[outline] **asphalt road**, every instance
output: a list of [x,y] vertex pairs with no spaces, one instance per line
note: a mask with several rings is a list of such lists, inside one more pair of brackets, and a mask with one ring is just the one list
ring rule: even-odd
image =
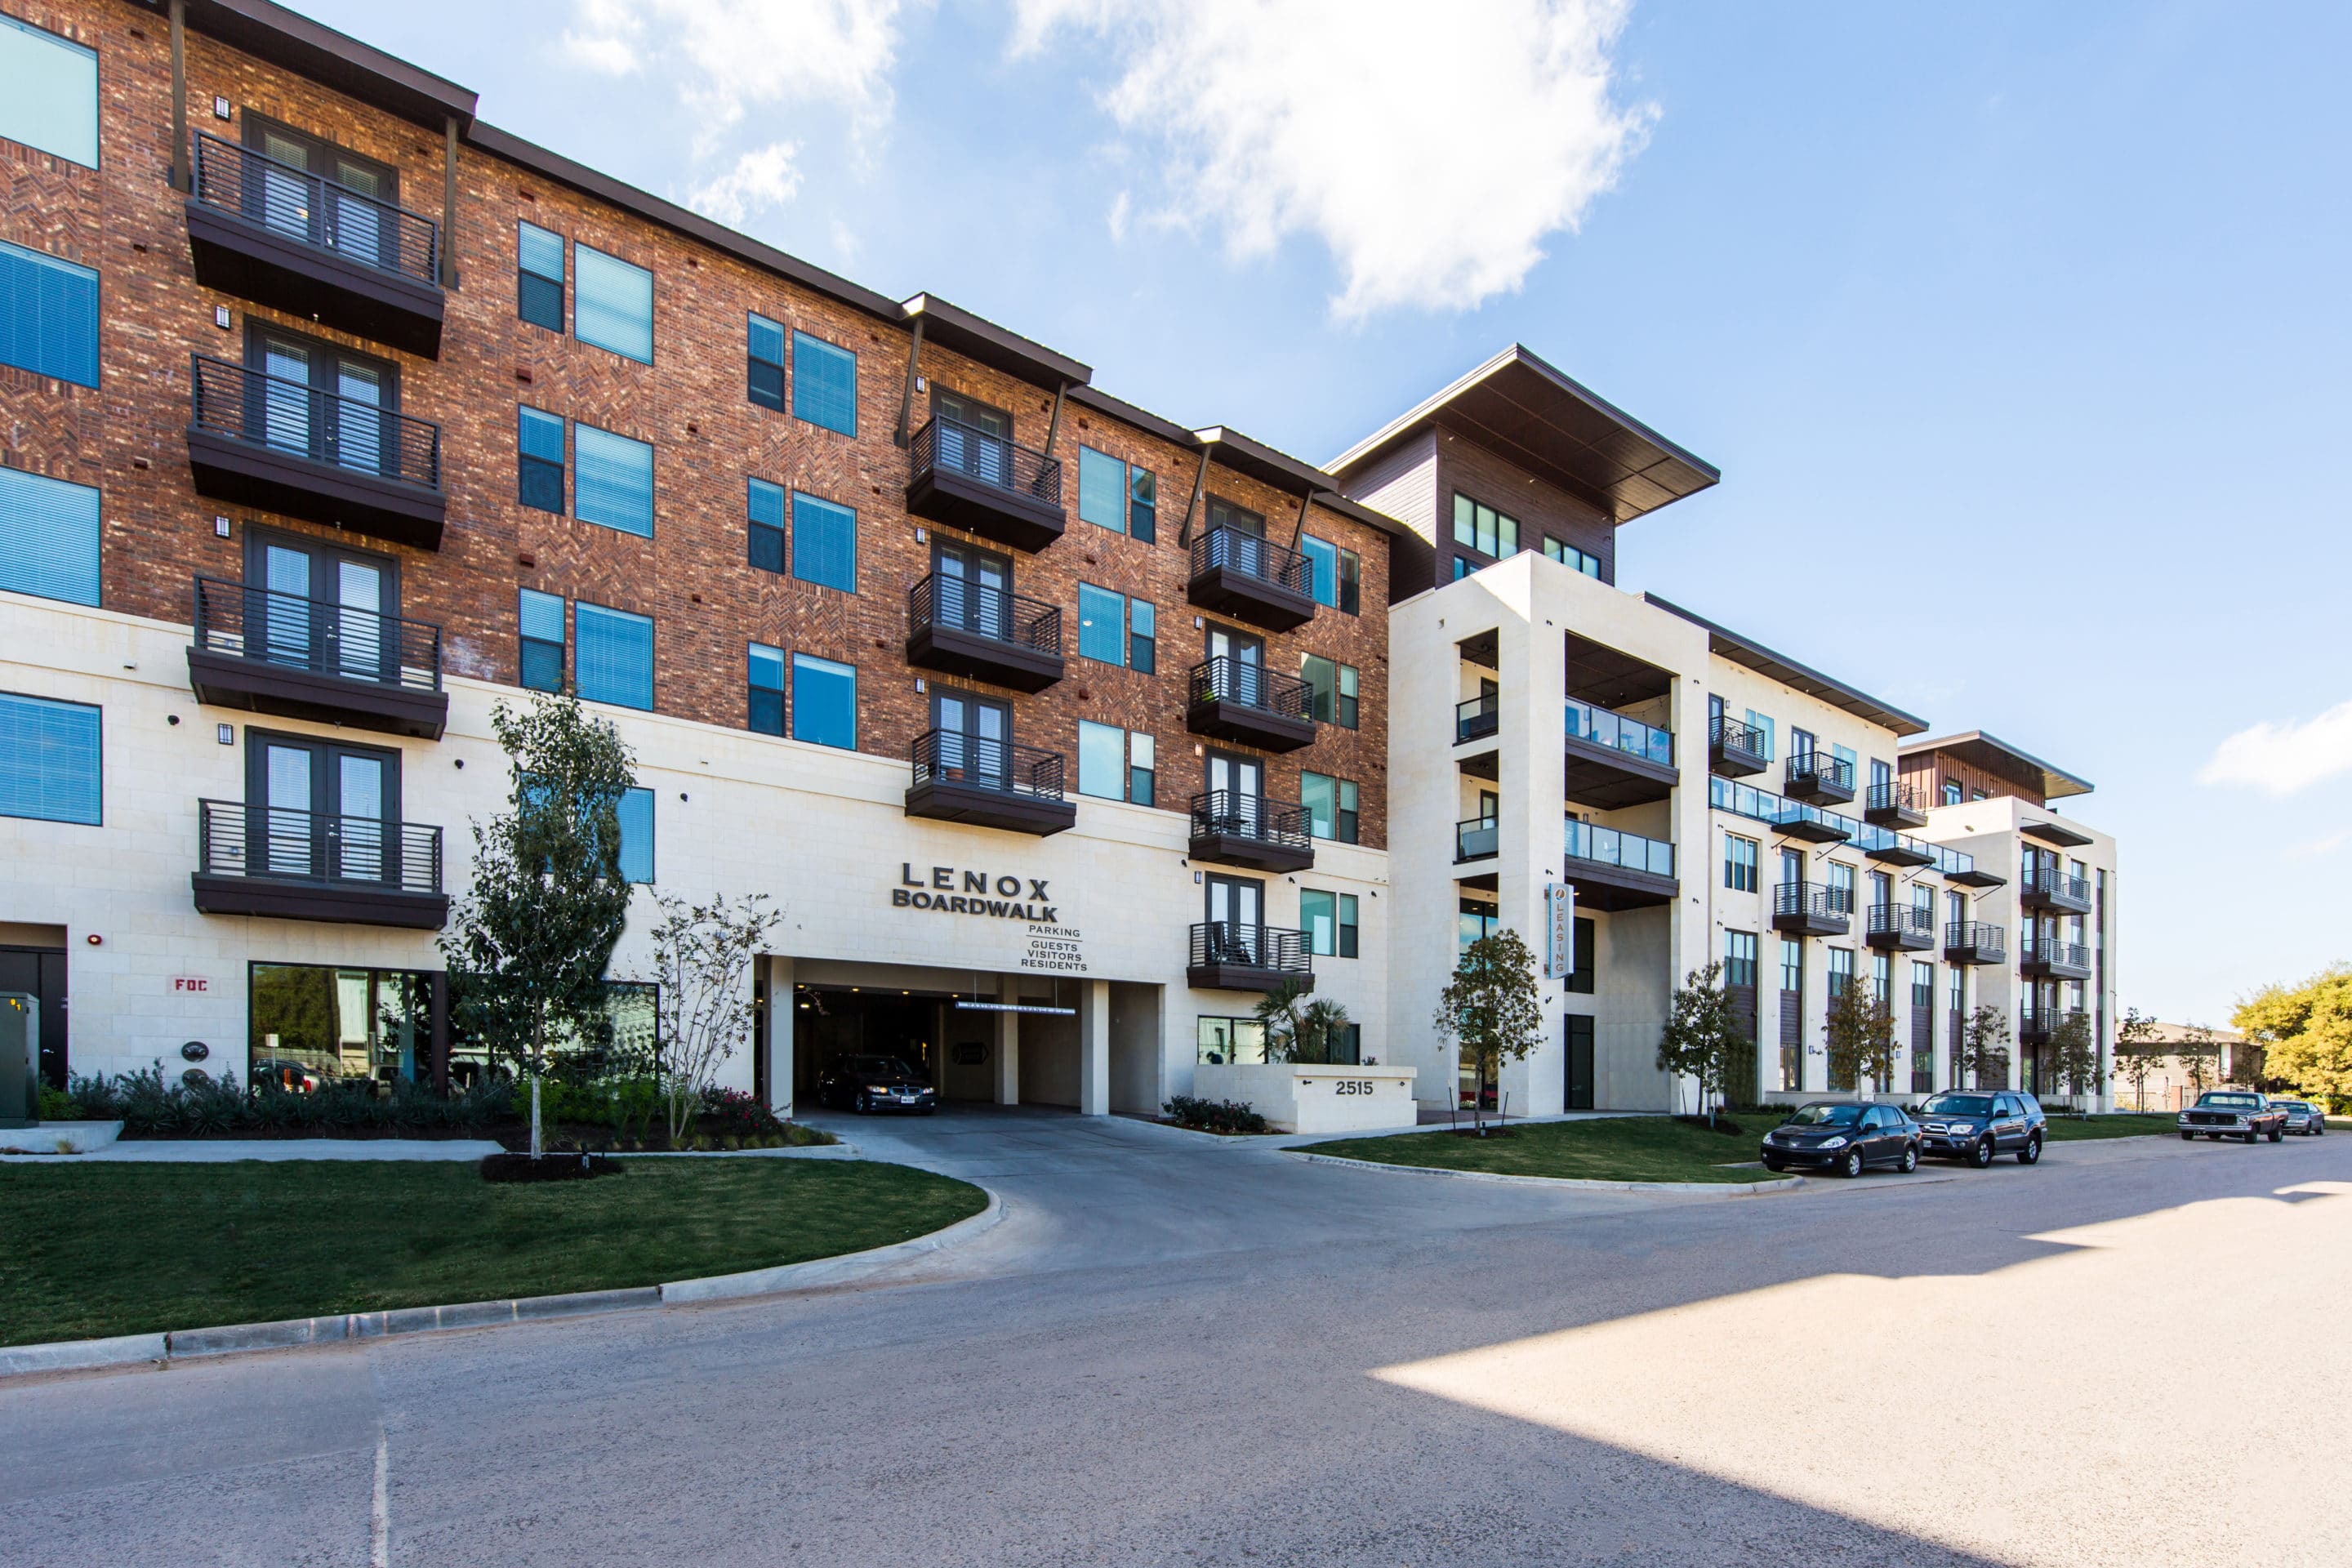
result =
[[2037,1170],[1928,1171],[1739,1200],[1570,1193],[1317,1165],[1118,1121],[990,1112],[850,1126],[861,1144],[982,1181],[1006,1197],[1008,1219],[972,1245],[829,1294],[0,1384],[0,1563],[78,1564],[1052,1564],[1955,1563],[2343,1563],[2343,1539],[2321,1522],[2352,1469],[2352,1357],[2343,1350],[2352,1281],[2352,1137],[2248,1148],[2158,1141],[2055,1145]]

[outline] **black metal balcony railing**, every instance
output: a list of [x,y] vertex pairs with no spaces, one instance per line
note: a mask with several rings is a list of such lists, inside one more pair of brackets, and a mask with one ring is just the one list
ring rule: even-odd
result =
[[1499,844],[1499,823],[1494,818],[1480,818],[1458,822],[1456,826],[1456,862],[1489,858],[1497,854]]
[[1829,752],[1817,751],[1793,754],[1786,760],[1784,778],[1792,785],[1801,781],[1818,780],[1822,785],[1845,792],[1850,796],[1854,785],[1853,763]]
[[424,623],[340,604],[199,575],[195,578],[194,645],[207,651],[353,680],[425,690],[441,689],[441,628]]
[[1905,811],[1926,813],[1930,804],[1927,792],[1916,784],[1895,782],[1870,785],[1866,797],[1866,807],[1871,812]]
[[1932,910],[1909,904],[1873,904],[1867,913],[1866,931],[1871,934],[1887,934],[1917,940],[1924,943],[1933,943],[1936,923]]
[[220,360],[192,354],[193,426],[198,430],[361,473],[436,489],[440,487],[438,426],[381,406]]
[[1486,694],[1457,704],[1455,744],[1496,735],[1499,726],[1499,698],[1494,694]]
[[1207,921],[1191,926],[1190,965],[1196,969],[1218,964],[1307,975],[1312,972],[1307,934],[1299,930],[1229,921]]
[[1197,579],[1214,568],[1225,568],[1306,597],[1312,598],[1311,566],[1306,556],[1271,541],[1226,527],[1211,529],[1192,542],[1189,571]]
[[1981,963],[2000,963],[2005,954],[2005,927],[1994,922],[1957,921],[1946,923],[1944,945],[1947,950],[1971,950]]
[[2019,1038],[2025,1040],[2040,1040],[2048,1038],[2055,1030],[2071,1019],[2084,1017],[2083,1010],[2054,1007],[2037,1007],[2029,1005],[2021,1008],[2020,1014]]
[[2090,896],[2088,879],[2066,874],[2053,863],[2028,860],[2021,868],[2021,892],[2038,894],[2077,904],[2087,904]]
[[1262,664],[1222,654],[1193,666],[1190,673],[1190,702],[1195,706],[1221,700],[1297,721],[1312,722],[1312,689],[1304,680],[1270,670]]
[[1191,834],[1196,837],[1213,836],[1234,837],[1305,851],[1312,849],[1309,816],[1303,805],[1222,788],[1193,795],[1191,805]]
[[439,239],[437,226],[425,216],[250,149],[198,132],[194,143],[193,194],[194,201],[360,264],[428,284],[437,282]]
[[442,892],[442,828],[415,824],[207,799],[200,801],[200,870],[208,875],[273,879],[322,886],[358,886],[433,895]]
[[1835,919],[1848,918],[1852,914],[1853,900],[1851,890],[1838,887],[1804,881],[1779,883],[1774,889],[1774,914],[1779,915],[1802,915]]
[[1709,723],[1709,739],[1711,747],[1742,752],[1758,757],[1769,757],[1762,729],[1725,716],[1711,717]]
[[1057,802],[1064,800],[1065,759],[1062,754],[955,731],[935,729],[918,735],[910,747],[914,785],[939,783],[988,790],[1009,795]]
[[2019,955],[2021,963],[2086,971],[2090,965],[2090,951],[2087,944],[2044,937],[2030,931],[2022,935]]
[[1060,508],[1063,504],[1063,466],[1061,460],[944,415],[934,415],[909,439],[910,479],[919,480],[929,472],[952,473],[1009,493]]
[[910,630],[929,627],[947,628],[1060,658],[1063,650],[1060,608],[1001,589],[936,573],[920,579],[908,592]]

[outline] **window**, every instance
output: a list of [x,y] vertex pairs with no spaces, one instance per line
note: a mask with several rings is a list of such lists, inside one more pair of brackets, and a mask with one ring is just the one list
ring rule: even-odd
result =
[[0,137],[93,169],[99,167],[97,55],[93,49],[0,14]]
[[565,672],[565,602],[562,597],[525,588],[520,591],[519,620],[521,643],[520,684],[534,690],[555,691],[562,689]]
[[1955,924],[1965,922],[1968,918],[1968,900],[1965,894],[1958,890],[1948,889],[1946,893],[1946,913],[1948,921]]
[[1768,763],[1775,757],[1775,732],[1773,718],[1752,710],[1746,710],[1746,724],[1756,732],[1759,747],[1759,753]]
[[1756,840],[1726,833],[1725,838],[1724,886],[1730,890],[1754,892],[1759,884],[1759,844]]
[[1843,764],[1842,774],[1850,784],[1858,772],[1859,757],[1854,749],[1843,745],[1832,743],[1830,749],[1832,755]]
[[1854,973],[1854,953],[1853,950],[1832,946],[1828,949],[1828,994],[1832,1000],[1843,994],[1853,983]]
[[1317,603],[1338,608],[1351,616],[1360,612],[1360,564],[1358,553],[1311,535],[1302,535],[1301,549],[1309,564],[1312,593]]
[[777,736],[784,734],[784,658],[781,649],[754,642],[748,646],[748,727],[754,731]]
[[748,397],[753,404],[782,413],[785,408],[785,336],[782,325],[754,313],[748,317]]
[[1802,944],[1801,941],[1785,938],[1780,942],[1780,989],[1786,994],[1802,994]]
[[0,589],[94,606],[100,603],[100,492],[95,488],[0,466]]
[[1301,926],[1312,955],[1355,959],[1359,954],[1358,896],[1312,889],[1301,889]]
[[1299,674],[1308,688],[1310,696],[1310,716],[1319,723],[1335,721],[1337,688],[1335,662],[1328,658],[1311,654],[1301,654]]
[[1891,874],[1873,871],[1869,875],[1870,901],[1868,906],[1873,909],[1892,904],[1893,880]]
[[1129,510],[1127,465],[1121,460],[1082,444],[1079,450],[1078,508],[1080,520],[1117,531],[1126,531]]
[[1156,611],[1150,602],[1131,598],[1128,609],[1129,667],[1139,673],[1149,675],[1156,672]]
[[1301,774],[1302,804],[1309,813],[1310,836],[1347,843],[1358,842],[1358,786],[1355,782],[1308,772]]
[[755,568],[782,575],[785,570],[784,490],[781,486],[752,478],[747,481],[747,530],[749,563]]
[[578,286],[573,334],[580,341],[643,363],[653,363],[653,273],[580,243],[573,247]]
[[1723,984],[1727,986],[1753,988],[1756,984],[1759,957],[1757,934],[1751,932],[1726,930]]
[[1986,791],[1980,788],[1972,788],[1969,798],[1973,802],[1979,802],[1989,798]]
[[1935,992],[1934,980],[1934,965],[1930,963],[1914,961],[1911,965],[1910,1003],[1915,1009],[1927,1009],[1933,1006]]
[[1338,723],[1342,728],[1351,730],[1358,728],[1359,708],[1359,671],[1353,667],[1342,664],[1338,667],[1339,682],[1338,692]]
[[856,514],[852,509],[795,490],[793,496],[793,575],[798,579],[853,594],[856,591]]
[[1134,804],[1145,806],[1154,805],[1156,797],[1156,743],[1152,735],[1139,731],[1130,731],[1129,736],[1129,799]]
[[1139,542],[1149,544],[1156,542],[1156,478],[1150,471],[1138,467],[1129,468],[1129,532]]
[[574,500],[578,519],[643,537],[652,537],[654,531],[654,449],[652,445],[574,421],[573,438],[578,471]]
[[1851,914],[1854,909],[1855,868],[1848,864],[1832,861],[1825,867],[1826,882],[1830,897],[1830,909],[1834,912]]
[[564,422],[561,417],[524,405],[518,405],[518,500],[523,506],[562,514],[564,510],[565,466]]
[[98,384],[99,275],[94,269],[0,241],[0,363],[93,388]]
[[1082,582],[1078,591],[1079,618],[1079,653],[1081,658],[1122,667],[1126,664],[1128,639],[1126,635],[1127,611],[1123,595]]
[[97,706],[0,692],[0,816],[95,826],[102,822],[101,710]]
[[1572,931],[1572,971],[1566,980],[1565,990],[1570,994],[1593,994],[1596,988],[1597,953],[1597,924],[1589,918],[1574,917]]
[[1261,1065],[1265,1059],[1263,1022],[1251,1018],[1201,1016],[1197,1020],[1198,1063],[1204,1065]]
[[1894,766],[1881,759],[1872,758],[1869,766],[1869,781],[1871,789],[1874,792],[1891,789],[1895,782]]
[[1880,952],[1872,955],[1872,996],[1877,1002],[1891,1008],[1893,1005],[1893,961],[1890,954]]
[[1568,565],[1584,575],[1597,579],[1601,576],[1601,563],[1597,556],[1546,534],[1542,546],[1546,557]]
[[794,382],[793,405],[795,416],[818,426],[853,437],[856,434],[857,367],[856,353],[797,331],[793,333]]
[[653,708],[654,624],[652,618],[581,601],[574,604],[574,629],[577,640],[576,676],[579,697],[585,700],[645,710]]
[[1496,905],[1465,899],[1459,901],[1457,918],[1457,957],[1477,941],[1495,933],[1501,927]]
[[855,667],[795,653],[792,660],[793,738],[845,749],[855,749],[856,731],[856,671]]
[[632,883],[652,883],[655,879],[655,798],[651,788],[633,787],[624,792],[616,805],[620,831],[619,863],[624,879]]
[[1454,538],[1456,544],[1497,559],[1516,553],[1518,548],[1518,526],[1516,520],[1457,492],[1454,495]]
[[563,331],[565,272],[564,239],[562,236],[523,221],[518,225],[518,313],[520,320],[559,333]]
[[1127,784],[1126,731],[1118,727],[1081,721],[1078,727],[1079,775],[1078,787],[1081,795],[1115,800],[1125,800]]
[[1811,731],[1793,725],[1790,731],[1790,757],[1801,766],[1820,766],[1812,758],[1818,744],[1816,736]]

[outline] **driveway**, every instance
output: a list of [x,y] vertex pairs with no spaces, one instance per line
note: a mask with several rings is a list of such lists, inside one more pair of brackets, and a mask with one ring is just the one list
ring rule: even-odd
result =
[[[2352,1365],[2328,1353],[2352,1280],[2352,1138],[2255,1148],[2157,1142],[2054,1146],[2040,1167],[1817,1184],[1796,1194],[1731,1200],[1556,1192],[1309,1164],[1133,1123],[983,1110],[900,1123],[844,1119],[866,1148],[985,1180],[1013,1214],[978,1244],[883,1280],[798,1297],[0,1386],[0,1561],[37,1564],[1094,1564],[2024,1563],[2135,1564],[2170,1558],[2183,1535],[2298,1515],[2352,1468]],[[2275,1531],[2263,1549],[2273,1564],[2336,1562],[2326,1531]],[[2300,1402],[2239,1395],[2294,1373]]]

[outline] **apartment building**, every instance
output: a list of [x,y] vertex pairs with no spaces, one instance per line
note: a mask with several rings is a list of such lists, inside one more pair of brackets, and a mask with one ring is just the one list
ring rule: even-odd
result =
[[[470,92],[261,0],[8,0],[0,19],[0,936],[48,1003],[49,1068],[461,1079],[480,1066],[451,1032],[438,937],[470,863],[468,827],[509,793],[492,705],[570,682],[634,749],[639,785],[623,804],[625,868],[645,885],[614,973],[639,972],[652,892],[771,894],[783,933],[759,966],[762,1045],[730,1071],[785,1107],[823,1057],[871,1045],[922,1057],[950,1098],[1149,1111],[1188,1083],[1203,1042],[1229,1056],[1258,994],[1294,978],[1341,1001],[1370,1038],[1384,1034],[1385,747],[1389,520],[1341,495],[1335,479],[1231,429],[1184,426],[1097,390],[1088,366],[929,294],[892,300],[746,238],[484,123]],[[621,989],[618,1023],[643,1026],[643,993]]]

